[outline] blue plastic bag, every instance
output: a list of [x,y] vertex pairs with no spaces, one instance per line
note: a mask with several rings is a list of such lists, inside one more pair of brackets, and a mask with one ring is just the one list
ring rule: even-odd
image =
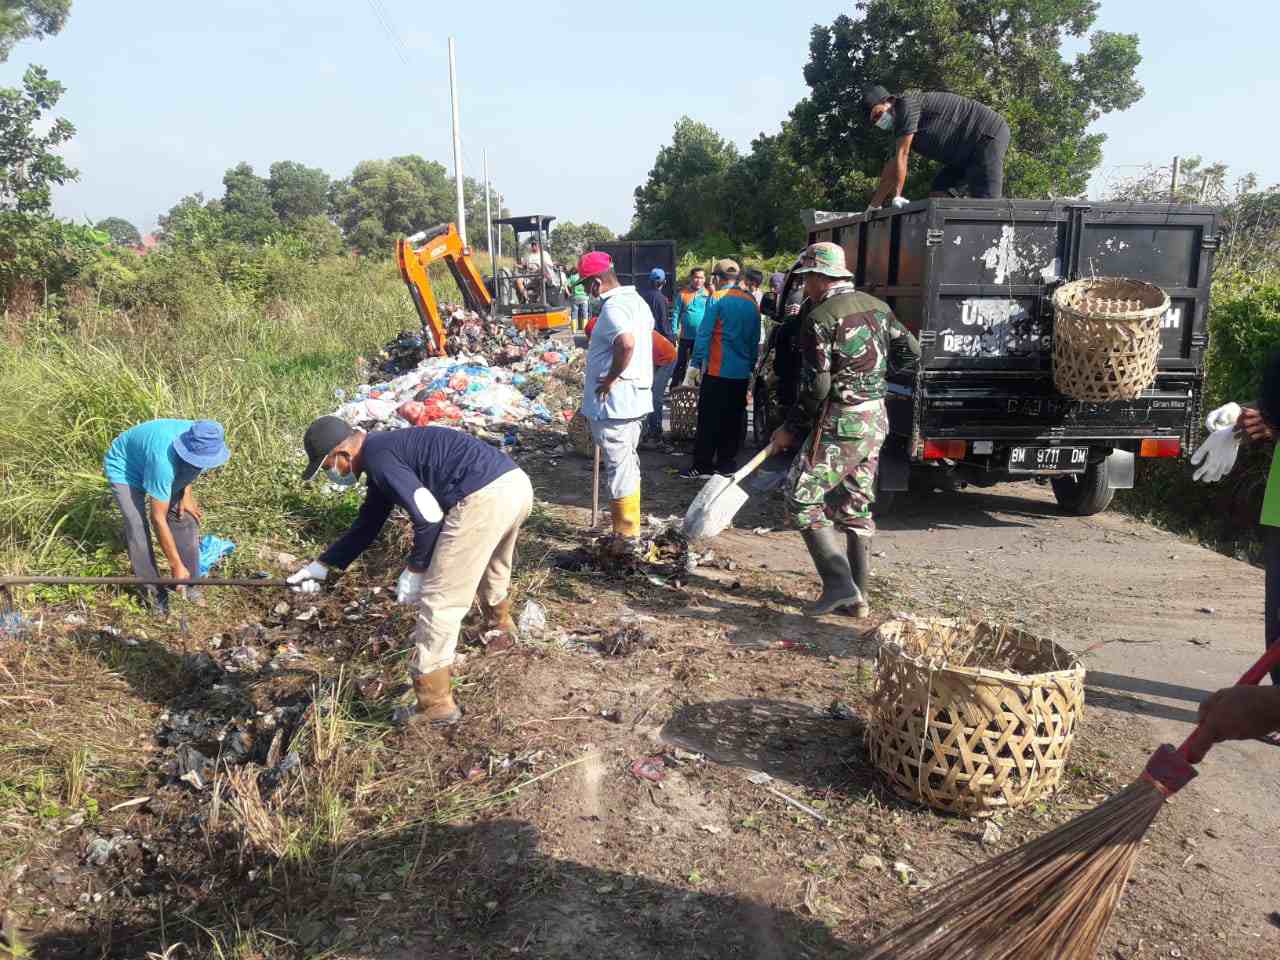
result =
[[232,541],[210,534],[203,537],[200,544],[199,553],[199,576],[204,578],[223,557],[233,552],[236,546]]

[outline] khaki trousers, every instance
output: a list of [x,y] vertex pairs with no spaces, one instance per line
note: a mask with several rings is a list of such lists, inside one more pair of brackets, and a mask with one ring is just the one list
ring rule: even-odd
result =
[[490,606],[507,598],[517,537],[532,508],[533,495],[529,477],[518,467],[458,502],[447,514],[422,586],[421,600],[413,637],[415,647],[408,665],[413,676],[431,673],[454,663],[460,627],[475,598]]

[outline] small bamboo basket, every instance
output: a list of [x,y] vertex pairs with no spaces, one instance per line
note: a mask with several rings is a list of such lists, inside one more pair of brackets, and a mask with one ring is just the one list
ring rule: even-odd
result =
[[899,795],[945,812],[973,815],[1018,808],[1057,789],[1083,712],[1085,671],[1075,656],[1058,645],[1013,628],[949,619],[921,620],[910,618],[889,621],[878,630],[881,642],[867,738],[871,758]]
[[1089,278],[1066,283],[1054,293],[1054,375],[1057,391],[1079,401],[1100,402],[1134,399],[1154,384],[1160,349],[1161,322],[1171,304],[1167,293],[1153,284],[1125,278]]
[[594,442],[587,417],[579,409],[570,420],[567,427],[567,432],[574,452],[585,457],[592,457],[594,452]]
[[692,440],[696,434],[697,412],[699,390],[695,387],[680,387],[671,391],[668,398],[670,425],[667,436],[675,440]]

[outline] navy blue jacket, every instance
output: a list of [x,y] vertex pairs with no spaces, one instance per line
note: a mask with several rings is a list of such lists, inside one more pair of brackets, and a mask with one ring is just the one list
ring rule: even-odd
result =
[[374,541],[395,506],[401,506],[412,520],[414,540],[408,566],[421,572],[428,567],[441,529],[442,519],[432,520],[425,516],[415,494],[424,487],[438,503],[441,512],[446,515],[459,501],[518,467],[510,458],[493,447],[458,430],[441,427],[420,427],[370,433],[365,439],[362,454],[367,487],[366,498],[352,527],[318,559],[328,566],[344,569]]
[[651,287],[642,292],[641,296],[647,303],[654,317],[654,328],[668,340],[674,343],[675,338],[672,329],[672,321],[670,303],[661,290]]

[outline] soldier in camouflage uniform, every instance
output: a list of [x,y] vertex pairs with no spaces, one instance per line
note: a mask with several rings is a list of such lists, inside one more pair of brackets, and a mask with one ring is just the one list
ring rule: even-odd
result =
[[803,367],[799,399],[773,437],[775,448],[788,449],[804,442],[788,476],[786,503],[789,520],[802,534],[822,578],[823,594],[806,612],[816,616],[849,607],[857,617],[869,614],[866,594],[870,541],[876,529],[871,514],[879,452],[888,431],[885,377],[891,348],[905,349],[918,356],[919,345],[884,302],[855,290],[840,246],[829,242],[809,246],[796,273],[803,274],[810,307],[801,332]]

